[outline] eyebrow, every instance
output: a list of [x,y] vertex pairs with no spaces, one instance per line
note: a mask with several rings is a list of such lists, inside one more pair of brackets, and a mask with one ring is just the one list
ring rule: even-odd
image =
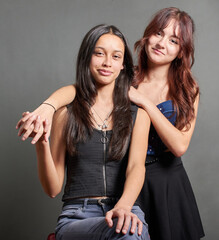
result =
[[[119,52],[123,54],[124,52],[120,50],[114,50],[114,52]],[[103,49],[101,50],[105,50],[105,48],[98,46],[96,48],[95,46],[95,50],[97,48]]]
[[[180,40],[180,37],[179,37],[174,34],[169,37],[171,37],[178,38],[176,39]],[[164,29],[160,29],[159,31],[163,33],[164,33]]]
[[174,34],[175,35],[172,35],[170,36],[176,38],[180,40],[180,37],[179,37]]

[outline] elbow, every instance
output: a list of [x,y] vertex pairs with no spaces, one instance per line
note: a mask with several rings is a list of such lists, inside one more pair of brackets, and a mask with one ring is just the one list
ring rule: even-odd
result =
[[173,156],[179,157],[183,156],[184,153],[179,151],[177,151],[173,153],[175,155]]
[[48,190],[46,191],[45,191],[47,195],[51,198],[55,198],[61,191],[62,190],[58,191],[52,191]]
[[188,148],[188,146],[184,145],[179,146],[177,149],[176,149],[171,152],[177,157],[180,157],[184,155]]
[[59,194],[48,194],[49,197],[53,199]]

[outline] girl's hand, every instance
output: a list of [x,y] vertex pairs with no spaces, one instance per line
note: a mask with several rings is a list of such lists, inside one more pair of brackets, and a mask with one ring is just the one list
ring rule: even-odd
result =
[[129,231],[128,230],[131,222],[131,228],[130,233],[133,234],[135,233],[137,227],[138,229],[138,235],[140,236],[142,232],[143,226],[143,224],[139,218],[133,213],[129,210],[122,208],[114,207],[114,208],[106,213],[105,219],[108,226],[111,227],[113,226],[113,218],[118,218],[116,229],[116,233],[120,233],[121,231],[124,235],[125,234]]
[[50,137],[51,125],[54,113],[54,109],[50,106],[45,104],[41,104],[37,109],[30,113],[31,112],[23,112],[22,117],[18,122],[15,129],[19,129],[18,136],[22,136],[22,140],[25,141],[28,137],[32,137],[33,139],[30,143],[34,144],[43,136],[45,141],[48,141],[49,135]]
[[130,100],[131,101],[135,103],[137,105],[141,107],[142,107],[143,103],[145,99],[145,96],[136,89],[135,88],[131,86],[129,91],[128,93]]
[[[49,135],[48,134],[49,128],[49,124],[47,119],[43,120],[45,121],[40,121],[40,116],[33,116],[28,118],[30,119],[26,121],[32,121],[32,123],[28,128],[28,130],[25,126],[26,123],[20,126],[19,133],[18,131],[18,136],[21,136],[23,133],[22,139],[23,141],[27,139],[27,137],[33,138],[34,139],[30,142],[33,144],[34,144],[38,141],[46,141],[47,143]],[[24,117],[30,114],[31,113],[23,113],[23,117]]]

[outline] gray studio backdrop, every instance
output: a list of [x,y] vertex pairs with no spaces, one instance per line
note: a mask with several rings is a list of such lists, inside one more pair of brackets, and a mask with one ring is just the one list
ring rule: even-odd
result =
[[125,0],[0,0],[0,104],[1,108],[0,140],[1,155],[0,162],[0,187],[1,191],[0,204],[0,238],[11,240],[17,239],[24,240],[45,240],[48,234],[54,231],[56,220],[61,208],[61,195],[55,199],[51,199],[45,195],[38,180],[35,151],[29,141],[23,142],[18,138],[15,126],[23,111],[31,110],[38,106],[48,95],[61,86],[71,84],[74,80],[76,55],[81,41],[85,33],[96,24],[103,23],[113,24],[119,27],[127,37],[130,45],[133,49],[134,42],[140,38],[146,25],[154,12],[164,7],[175,6],[188,12],[193,18],[196,24],[196,60],[193,70],[201,89],[201,98],[198,118],[196,128],[189,149],[183,158],[184,163],[191,181],[196,196],[204,226],[207,240],[218,240],[219,236],[218,219],[219,205],[219,193],[218,189],[219,175],[219,165],[218,161],[219,147],[218,141],[219,137],[219,99],[218,95],[219,85],[218,77],[219,35],[218,29],[219,21],[219,0],[213,0]]

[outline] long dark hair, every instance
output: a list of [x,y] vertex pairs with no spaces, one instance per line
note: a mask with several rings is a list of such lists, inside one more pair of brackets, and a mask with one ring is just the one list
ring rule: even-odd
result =
[[147,57],[145,49],[145,45],[147,45],[148,40],[150,36],[158,32],[168,26],[169,22],[174,18],[179,26],[180,48],[179,57],[173,60],[170,67],[168,76],[169,84],[169,95],[172,100],[177,111],[176,127],[181,130],[185,127],[189,130],[191,120],[195,117],[194,112],[194,102],[199,92],[199,88],[195,80],[192,75],[191,68],[194,63],[194,41],[193,36],[195,27],[192,19],[186,12],[178,10],[178,8],[171,7],[162,9],[158,12],[155,15],[145,30],[143,36],[140,40],[135,43],[135,48],[138,52],[138,67],[136,68],[135,85],[137,85],[143,81],[144,77],[148,70],[147,61]]
[[132,57],[125,38],[121,32],[113,25],[108,25],[102,24],[93,28],[85,35],[78,53],[76,75],[76,96],[74,100],[70,105],[68,109],[69,116],[66,127],[67,151],[73,155],[77,154],[77,150],[76,147],[77,143],[85,141],[88,136],[92,133],[93,129],[92,119],[90,113],[91,106],[95,103],[95,99],[97,95],[97,91],[95,81],[92,76],[89,67],[91,59],[96,43],[101,36],[109,33],[119,37],[123,41],[125,49],[123,66],[124,68],[120,73],[116,80],[113,95],[113,100],[114,108],[112,112],[113,129],[109,147],[109,158],[113,160],[120,160],[125,155],[132,129],[132,119],[130,107],[130,102],[128,96],[128,91],[132,81],[134,73],[133,70],[133,64]]

